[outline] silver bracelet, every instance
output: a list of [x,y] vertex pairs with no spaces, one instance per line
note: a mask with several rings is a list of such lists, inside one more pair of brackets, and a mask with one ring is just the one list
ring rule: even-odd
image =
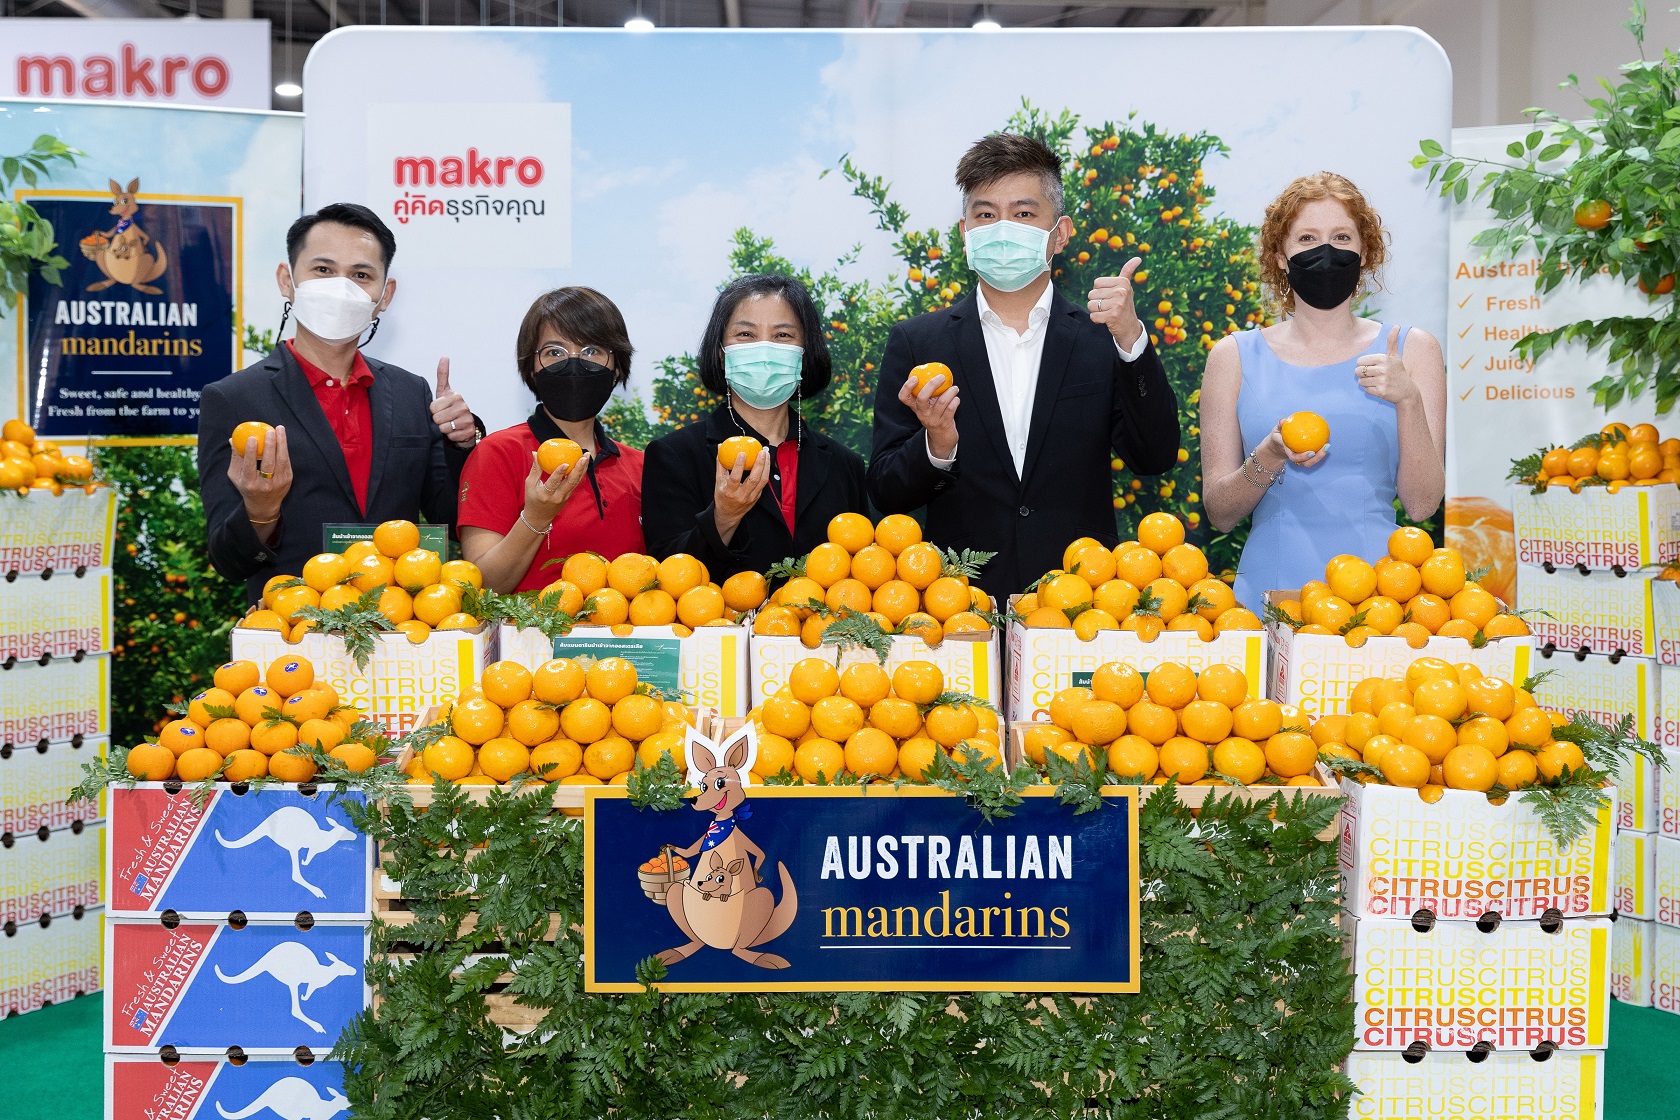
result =
[[[1267,471],[1263,466],[1259,464],[1255,454],[1251,453],[1243,462],[1240,468],[1240,472],[1245,480],[1255,487],[1262,489],[1268,489],[1282,478],[1287,466],[1281,466],[1275,473]],[[1251,476],[1248,469],[1251,465],[1260,476],[1260,480]]]
[[519,520],[528,530],[541,537],[547,537],[552,529],[552,520],[548,526],[542,529],[538,529],[527,520],[522,509],[518,516]]

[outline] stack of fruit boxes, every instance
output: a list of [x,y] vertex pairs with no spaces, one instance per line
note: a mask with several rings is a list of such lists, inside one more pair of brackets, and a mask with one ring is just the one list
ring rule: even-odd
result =
[[362,795],[307,784],[256,789],[218,784],[206,794],[172,781],[111,788],[104,965],[107,982],[104,1033],[108,1119],[199,1114],[216,1102],[224,1115],[252,1115],[266,1107],[284,1116],[336,1116],[342,1105],[343,1069],[326,1058],[342,1032],[370,1002],[365,970],[372,905],[373,842],[353,825],[350,808]]
[[7,494],[7,514],[0,522],[0,813],[0,1015],[29,1012],[100,988],[101,866],[103,802],[65,806],[65,792],[78,781],[82,761],[104,754],[108,741],[114,496],[108,488],[89,493],[74,487],[60,496],[40,488],[19,499]]
[[1604,1048],[1607,1044],[1611,945],[1612,811],[1606,807],[1593,830],[1562,850],[1518,797],[1493,806],[1482,793],[1449,789],[1432,805],[1410,789],[1344,780],[1341,849],[1345,926],[1354,976],[1355,1041],[1347,1069],[1360,1090],[1362,1115],[1428,1115],[1438,1101],[1461,1093],[1486,1104],[1482,1118],[1565,1116],[1592,1119],[1602,1116]]

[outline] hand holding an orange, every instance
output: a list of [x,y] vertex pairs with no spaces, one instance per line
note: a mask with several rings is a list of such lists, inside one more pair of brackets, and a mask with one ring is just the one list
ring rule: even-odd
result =
[[910,369],[898,394],[898,399],[910,409],[927,432],[928,451],[937,459],[949,459],[954,457],[958,441],[955,414],[960,404],[960,393],[954,382],[954,376],[948,366],[939,362],[928,362]]
[[1266,443],[1276,440],[1276,450],[1293,465],[1312,466],[1322,460],[1326,454],[1330,435],[1328,423],[1319,414],[1309,411],[1299,411],[1281,419]]

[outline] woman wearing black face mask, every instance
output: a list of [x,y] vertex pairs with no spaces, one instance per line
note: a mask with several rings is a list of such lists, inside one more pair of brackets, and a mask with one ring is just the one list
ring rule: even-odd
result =
[[[1257,250],[1263,281],[1285,316],[1272,326],[1229,334],[1210,351],[1199,402],[1205,506],[1212,526],[1227,532],[1252,512],[1254,522],[1237,572],[1237,600],[1258,611],[1265,591],[1300,588],[1307,580],[1323,578],[1327,560],[1348,553],[1374,563],[1386,554],[1398,499],[1410,518],[1421,521],[1437,510],[1444,492],[1445,371],[1440,343],[1421,329],[1358,317],[1351,309],[1365,282],[1385,263],[1387,234],[1362,192],[1343,176],[1322,172],[1295,180],[1267,209]],[[1283,444],[1282,419],[1298,411],[1316,412],[1328,422],[1331,441],[1317,452],[1292,452]]]
[[[644,551],[641,527],[642,452],[613,442],[598,417],[615,387],[628,382],[632,349],[621,313],[609,299],[588,287],[564,287],[543,294],[528,309],[518,333],[516,358],[520,375],[540,403],[527,421],[483,438],[463,468],[459,500],[459,530],[463,556],[480,567],[486,587],[502,593],[540,588],[559,578],[559,564],[547,565],[578,551],[593,551],[611,559],[622,553]],[[550,439],[570,439],[584,452],[573,468],[544,473],[537,462],[538,446]]]

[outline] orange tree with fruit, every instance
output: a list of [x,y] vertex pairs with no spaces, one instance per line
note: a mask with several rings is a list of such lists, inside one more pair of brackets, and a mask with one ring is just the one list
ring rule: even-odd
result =
[[[1175,513],[1207,552],[1215,574],[1234,570],[1247,530],[1215,535],[1202,514],[1198,416],[1199,389],[1207,352],[1221,336],[1268,322],[1253,254],[1254,229],[1216,214],[1204,161],[1227,150],[1219,139],[1206,133],[1172,133],[1134,118],[1086,124],[1066,110],[1054,118],[1026,103],[1002,128],[1040,137],[1064,159],[1064,205],[1076,228],[1072,244],[1055,262],[1053,283],[1077,303],[1096,277],[1116,275],[1133,255],[1145,261],[1137,275],[1141,312],[1179,399],[1182,445],[1177,466],[1163,476],[1135,476],[1120,459],[1114,460],[1114,503],[1119,536],[1129,538],[1142,515],[1158,510]],[[838,170],[869,205],[905,271],[879,282],[841,278],[856,254],[849,254],[823,273],[800,268],[778,254],[772,242],[745,229],[737,231],[729,260],[729,279],[755,272],[784,272],[805,282],[823,315],[836,375],[827,393],[805,404],[805,416],[819,430],[863,455],[869,454],[877,366],[894,322],[952,305],[973,291],[958,227],[914,229],[910,213],[891,198],[890,184],[843,157]],[[606,420],[616,435],[635,445],[700,419],[720,402],[700,387],[692,355],[661,360],[653,388],[650,419],[637,396],[618,400]]]

